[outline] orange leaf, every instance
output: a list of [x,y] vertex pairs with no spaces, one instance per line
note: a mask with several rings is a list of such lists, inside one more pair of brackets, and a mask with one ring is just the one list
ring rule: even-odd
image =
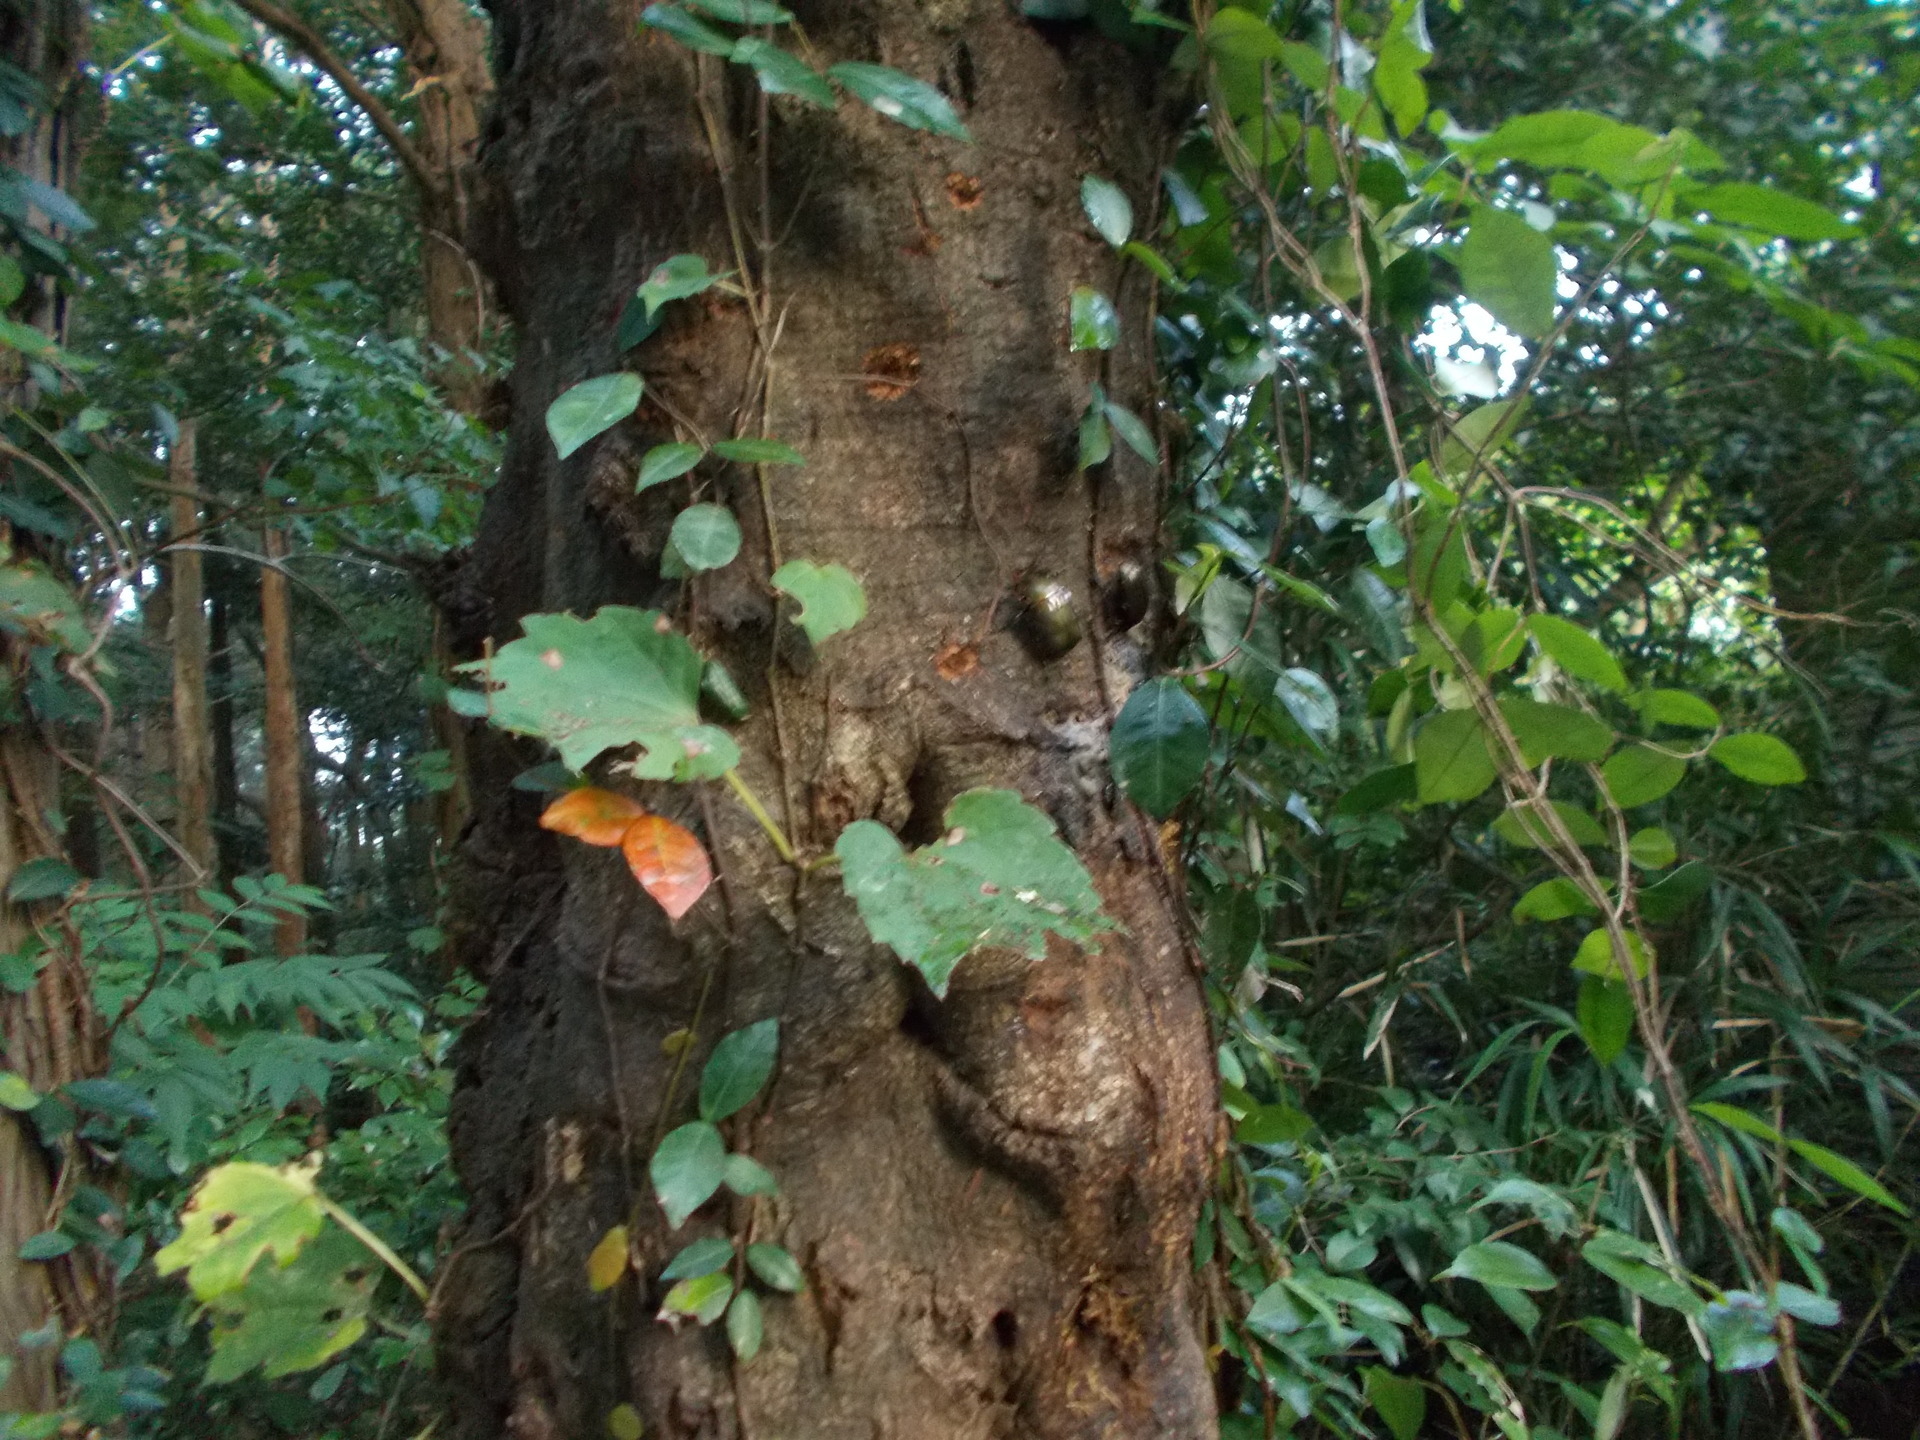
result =
[[626,863],[645,892],[659,902],[661,909],[678,921],[714,882],[714,873],[707,861],[707,849],[685,829],[653,813],[638,819],[626,833]]
[[633,822],[624,837],[623,848],[628,864],[642,887],[676,920],[682,917],[710,886],[713,877],[708,856],[698,839],[685,829],[661,817],[648,814]]
[[541,817],[540,824],[544,828],[577,838],[590,845],[613,847],[621,845],[629,828],[646,813],[638,804],[609,790],[587,787],[572,790],[549,805]]

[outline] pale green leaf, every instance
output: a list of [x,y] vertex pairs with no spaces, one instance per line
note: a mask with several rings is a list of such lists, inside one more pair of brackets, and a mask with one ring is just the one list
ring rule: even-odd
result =
[[804,457],[790,445],[777,440],[753,437],[736,437],[715,443],[711,452],[724,460],[744,465],[786,465],[801,466],[806,463]]
[[859,579],[843,566],[796,559],[786,563],[770,577],[774,588],[798,601],[802,607],[795,620],[816,647],[832,636],[854,628],[867,615],[866,593]]
[[560,457],[566,459],[587,443],[633,413],[642,397],[643,383],[640,376],[625,372],[595,377],[572,386],[551,403],[546,414],[546,427]]
[[1799,783],[1806,779],[1806,771],[1794,750],[1783,741],[1769,734],[1750,732],[1725,736],[1713,744],[1708,753],[1711,757],[1736,776],[1754,783],[1771,786]]
[[1528,1250],[1508,1242],[1489,1240],[1470,1245],[1456,1255],[1451,1265],[1437,1275],[1436,1279],[1469,1279],[1486,1286],[1535,1291],[1551,1290],[1558,1284],[1548,1267]]
[[972,138],[945,95],[933,86],[889,67],[862,62],[843,62],[830,67],[829,75],[883,116],[906,126],[970,142]]
[[669,542],[691,571],[700,572],[725,567],[739,554],[742,538],[737,521],[724,505],[704,503],[690,506],[677,515],[671,528]]
[[652,447],[643,458],[634,489],[638,493],[686,474],[696,467],[706,452],[701,445],[688,442],[672,442]]
[[788,1293],[800,1293],[806,1289],[805,1275],[797,1260],[785,1249],[774,1244],[757,1243],[747,1246],[746,1257],[748,1266],[761,1281],[773,1289]]
[[1117,310],[1105,295],[1090,287],[1082,286],[1074,289],[1070,298],[1070,347],[1073,351],[1110,350],[1119,342],[1120,324]]
[[731,54],[735,42],[732,38],[712,28],[674,4],[657,3],[648,6],[641,16],[641,24],[660,30],[691,50],[727,56]]
[[1559,269],[1552,240],[1514,212],[1483,205],[1474,208],[1468,234],[1457,259],[1465,293],[1513,332],[1529,338],[1539,338],[1553,328]]
[[704,257],[685,253],[672,256],[655,267],[638,289],[637,293],[650,317],[657,313],[661,306],[673,300],[689,298],[704,292],[724,280],[729,272],[710,272]]
[[1083,208],[1094,228],[1109,244],[1117,249],[1126,245],[1131,236],[1134,220],[1133,208],[1125,193],[1116,184],[1090,173],[1082,179],[1081,196]]

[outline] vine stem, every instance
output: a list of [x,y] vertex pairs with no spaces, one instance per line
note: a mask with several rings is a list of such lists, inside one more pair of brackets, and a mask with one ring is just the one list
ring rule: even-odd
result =
[[723,775],[735,794],[766,833],[782,860],[793,866],[802,863],[784,831],[767,811],[759,799],[735,769],[728,769]]
[[422,1278],[383,1241],[353,1215],[328,1197],[316,1193],[315,1197],[323,1211],[386,1264],[418,1298],[424,1306],[431,1301],[431,1291]]

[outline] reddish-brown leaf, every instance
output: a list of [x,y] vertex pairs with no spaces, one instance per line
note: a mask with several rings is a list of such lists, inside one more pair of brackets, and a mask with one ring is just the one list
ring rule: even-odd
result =
[[629,828],[648,813],[632,800],[608,790],[589,787],[570,791],[549,805],[541,817],[541,827],[579,839],[591,845],[613,847],[621,845]]
[[710,886],[713,877],[708,856],[699,840],[685,829],[659,816],[646,815],[633,823],[624,836],[623,848],[628,864],[639,883],[675,921],[682,917]]

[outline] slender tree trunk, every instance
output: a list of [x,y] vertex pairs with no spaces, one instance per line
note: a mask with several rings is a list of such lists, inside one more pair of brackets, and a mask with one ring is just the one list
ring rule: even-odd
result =
[[[208,879],[218,870],[212,820],[213,790],[213,732],[208,693],[209,642],[206,617],[203,554],[196,548],[177,548],[172,551],[173,767],[176,802],[176,838]],[[190,545],[200,544],[200,514],[196,470],[197,425],[191,419],[181,422],[169,463],[173,537]]]
[[421,195],[422,266],[429,339],[447,355],[439,378],[450,404],[468,414],[479,410],[485,381],[471,358],[482,344],[487,299],[484,278],[466,245],[469,203],[468,176],[477,154],[482,114],[492,90],[486,25],[464,0],[386,0],[386,9],[406,59],[417,97],[420,149],[440,183]]
[[228,602],[217,594],[211,603],[209,627],[210,714],[212,737],[214,831],[218,842],[220,874],[223,879],[241,868],[235,862],[235,829],[238,820],[239,789],[236,741],[236,709]]
[[[264,755],[269,869],[297,883],[305,882],[303,776],[306,765],[306,738],[296,695],[288,578],[279,565],[289,551],[286,533],[275,525],[265,531],[265,553],[270,563],[261,569],[262,648],[264,677]],[[306,924],[300,917],[288,917],[275,928],[276,949],[282,956],[300,953],[305,944]]]
[[[46,1410],[58,1403],[57,1346],[23,1352],[17,1339],[57,1318],[82,1326],[99,1291],[99,1278],[80,1254],[41,1264],[19,1259],[19,1245],[57,1218],[56,1174],[79,1178],[85,1160],[70,1137],[62,1154],[47,1149],[27,1115],[0,1108],[0,1355],[11,1361],[11,1376],[0,1388],[0,1411]],[[49,963],[27,993],[0,992],[0,1067],[12,1071],[43,1093],[101,1070],[105,1058],[87,974],[73,933],[49,902],[23,906],[0,899],[0,950],[11,952],[39,939],[49,951]],[[86,33],[86,7],[77,0],[17,0],[0,9],[0,59],[39,84],[50,103],[20,132],[0,139],[0,160],[35,181],[57,187],[69,186],[78,154],[69,104]],[[59,766],[23,696],[32,645],[12,628],[0,640],[0,683],[9,692],[8,719],[0,728],[0,896],[23,864],[62,853],[54,822],[60,810]],[[64,329],[64,299],[52,282],[35,277],[10,310],[9,318],[60,338]],[[15,350],[0,358],[0,405],[33,405],[34,388]],[[32,553],[30,538],[0,524],[6,564]],[[11,462],[0,462],[0,485],[12,485]]]
[[[1053,814],[1123,928],[1092,953],[1061,943],[1039,964],[993,950],[968,957],[943,1002],[867,933],[831,872],[797,875],[722,790],[648,786],[642,802],[702,832],[725,878],[681,923],[669,923],[611,854],[541,834],[536,801],[508,783],[536,754],[493,736],[476,742],[474,804],[454,943],[490,985],[488,1014],[465,1038],[451,1142],[472,1201],[466,1240],[443,1285],[437,1331],[461,1440],[602,1435],[614,1405],[633,1405],[650,1437],[1211,1437],[1216,1431],[1189,1248],[1217,1128],[1206,1010],[1151,835],[1110,797],[1104,735],[1137,654],[1100,624],[1094,569],[1153,534],[1153,475],[1128,455],[1095,478],[1075,473],[1075,433],[1096,377],[1119,402],[1148,408],[1146,299],[1080,214],[1081,175],[1109,175],[1146,211],[1174,116],[1154,92],[1159,71],[1081,25],[1038,31],[1001,0],[900,0],[802,5],[810,60],[884,62],[946,88],[978,138],[971,146],[906,130],[849,101],[832,114],[759,97],[745,68],[691,56],[610,0],[495,0],[499,96],[488,133],[477,234],[520,339],[507,461],[469,565],[447,596],[459,654],[513,638],[525,613],[639,603],[662,607],[746,686],[753,713],[735,729],[748,782],[816,854],[853,818],[875,817],[915,844],[940,838],[947,803],[972,786],[1012,787]],[[768,1096],[730,1134],[778,1177],[777,1199],[713,1203],[670,1234],[644,1178],[653,1140],[690,1115],[692,1076],[718,1035],[771,1015],[781,1019],[781,1069]],[[639,278],[680,251],[767,289],[766,323],[715,294],[678,305],[638,355],[653,403],[576,457],[558,461],[541,419],[567,386],[619,366],[614,323]],[[767,1345],[750,1365],[732,1364],[716,1331],[658,1324],[662,1263],[692,1238],[719,1234],[782,1243],[805,1267],[806,1293],[767,1302]],[[790,647],[766,577],[783,557],[844,564],[866,580],[869,618],[806,662]],[[723,466],[634,497],[638,456],[663,439],[764,432],[809,460],[765,479]],[[732,506],[748,536],[739,560],[684,587],[658,574],[667,526],[691,492]],[[1068,585],[1089,641],[1043,661],[1001,625],[1023,576]],[[1077,283],[1116,294],[1129,324],[1121,351],[1102,359],[1068,354],[1067,299]],[[586,1287],[587,1253],[631,1212],[636,1273],[602,1296]]]

